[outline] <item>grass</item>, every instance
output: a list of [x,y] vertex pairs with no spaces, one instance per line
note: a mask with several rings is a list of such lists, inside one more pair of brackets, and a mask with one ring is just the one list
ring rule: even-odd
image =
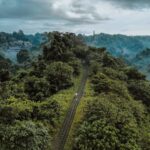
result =
[[84,111],[85,113],[86,106],[88,103],[92,98],[91,99],[92,95],[92,90],[90,86],[90,82],[88,80],[86,85],[85,92],[85,93],[82,99],[81,100],[76,112],[75,116],[70,132],[65,146],[65,150],[71,150],[73,145],[75,134],[76,130],[80,124],[80,123],[82,120],[84,116]]
[[56,127],[54,132],[54,136],[58,136],[57,135],[62,125],[65,118],[66,114],[73,99],[74,95],[78,89],[80,82],[82,74],[82,72],[80,76],[73,79],[74,84],[75,85],[70,88],[65,90],[63,90],[61,91],[51,97],[51,99],[55,100],[56,101],[57,101],[61,108],[60,113],[60,119],[59,119]]

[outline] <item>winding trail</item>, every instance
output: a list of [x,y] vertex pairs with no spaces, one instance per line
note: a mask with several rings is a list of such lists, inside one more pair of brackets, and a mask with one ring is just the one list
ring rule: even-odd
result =
[[88,67],[87,65],[83,65],[83,73],[82,78],[80,82],[79,89],[78,87],[77,95],[75,95],[71,103],[65,118],[63,123],[62,128],[61,128],[57,138],[56,139],[55,144],[53,148],[53,150],[64,150],[64,147],[68,137],[69,132],[71,128],[72,123],[74,119],[75,114],[80,101],[84,93],[86,83],[88,76]]

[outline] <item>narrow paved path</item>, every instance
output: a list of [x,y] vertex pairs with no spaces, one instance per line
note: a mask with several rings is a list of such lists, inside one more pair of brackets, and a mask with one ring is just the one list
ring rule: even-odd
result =
[[84,93],[86,83],[88,76],[88,66],[84,66],[83,69],[83,73],[79,88],[78,89],[76,97],[75,95],[72,101],[66,116],[65,118],[61,129],[56,140],[53,150],[64,150],[64,147],[69,133],[72,123],[74,119],[75,114],[77,109],[77,107]]

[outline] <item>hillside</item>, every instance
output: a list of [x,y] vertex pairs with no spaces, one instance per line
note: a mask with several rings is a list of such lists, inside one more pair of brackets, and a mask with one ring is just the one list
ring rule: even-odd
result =
[[150,48],[150,36],[133,36],[119,35],[113,35],[102,33],[100,34],[99,34],[88,36],[83,36],[84,40],[87,44],[91,46],[102,47],[106,47],[109,52],[113,55],[118,56],[122,55],[128,58],[132,58],[138,53],[147,48]]
[[131,61],[132,64],[138,68],[148,76],[148,79],[150,79],[150,49],[146,49],[142,51],[137,54]]
[[[105,48],[100,48],[90,47],[83,43],[82,39],[72,33],[65,33],[53,32],[48,34],[48,40],[43,45],[41,54],[37,57],[28,61],[28,65],[23,66],[19,66],[9,63],[9,61],[1,56],[0,67],[0,145],[2,150],[53,150],[53,147],[57,147],[55,140],[56,140],[63,126],[64,119],[71,114],[73,108],[74,114],[70,116],[72,120],[69,126],[65,125],[68,132],[64,138],[69,139],[63,143],[64,148],[62,147],[58,150],[133,150],[149,150],[150,140],[150,82],[146,80],[146,76],[141,73],[136,69],[128,66],[121,59],[113,57]],[[75,108],[69,106],[73,106],[75,101]],[[86,77],[84,80],[84,73]]]
[[25,35],[21,30],[17,32],[9,33],[1,32],[0,35],[0,55],[5,56],[3,57],[9,58],[12,62],[16,63],[17,61],[17,53],[21,50],[28,50],[31,54],[34,49],[34,53],[39,53],[40,45],[46,41],[47,39],[47,38],[46,34],[42,33],[44,34],[37,33],[34,35]]
[[[141,53],[144,53],[146,49],[150,48],[150,36],[134,36],[116,35],[112,35],[101,33],[102,34],[98,34],[89,36],[83,36],[83,39],[85,43],[91,46],[100,47],[104,47],[114,56],[120,57],[124,59],[129,64],[138,68],[141,72],[145,73],[148,77],[146,78],[150,79],[149,64],[150,55],[144,56],[139,57],[144,54]],[[142,57],[142,61],[141,58],[141,57]]]

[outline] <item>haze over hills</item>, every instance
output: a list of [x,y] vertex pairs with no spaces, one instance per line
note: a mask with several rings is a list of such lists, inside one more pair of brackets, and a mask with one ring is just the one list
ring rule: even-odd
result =
[[108,34],[104,33],[99,33],[101,34],[97,34],[88,36],[83,36],[84,40],[88,45],[93,46],[99,47],[103,47],[107,48],[108,51],[112,54],[116,56],[124,56],[128,58],[132,58],[138,53],[147,48],[150,48],[150,36],[128,36],[119,34],[113,35]]
[[150,0],[46,0],[0,0],[0,150],[150,150],[150,26]]
[[34,55],[36,55],[36,51],[37,53],[39,50],[39,46],[45,41],[47,37],[44,32],[43,34],[37,33],[34,35],[28,35],[24,34],[22,30],[17,31],[19,32],[13,32],[12,34],[10,33],[0,32],[0,54],[5,57],[10,59],[12,62],[16,63],[16,56],[19,51],[24,49],[29,51],[30,52],[34,51]]
[[[85,43],[90,46],[97,47],[105,47],[112,55],[117,57],[121,57],[127,61],[127,62],[141,70],[143,72],[150,78],[150,64],[149,60],[150,56],[148,55],[143,55],[143,54],[146,50],[148,51],[150,47],[150,36],[130,36],[118,34],[114,35],[112,35],[104,33],[99,33],[101,34],[88,35],[90,36],[79,35],[79,37],[82,37]],[[5,57],[10,59],[12,62],[16,63],[17,59],[16,57],[18,52],[23,49],[28,50],[31,55],[34,56],[39,54],[41,50],[39,48],[41,44],[47,41],[47,34],[45,33],[37,33],[33,35],[27,35],[23,33],[24,32],[20,30],[20,31],[10,34],[2,32],[0,34],[0,54]],[[142,55],[142,59],[140,59],[140,55]]]
[[[22,50],[17,53],[17,64],[13,63],[4,57],[0,57],[0,147],[1,150],[90,150],[149,150],[150,140],[150,135],[148,131],[150,130],[150,82],[146,80],[146,76],[133,67],[127,65],[120,59],[113,56],[104,48],[98,48],[87,46],[79,37],[72,33],[67,33],[53,32],[48,34],[48,40],[42,46],[42,53],[31,60],[29,54],[30,50]],[[149,54],[149,50],[137,55],[137,59],[141,59]]]
[[[149,65],[150,67],[150,60],[149,62],[150,56],[148,55],[143,55],[144,54],[148,54],[144,52],[147,51],[149,51],[150,45],[150,36],[128,36],[119,34],[113,35],[102,33],[101,34],[97,34],[88,36],[83,36],[83,38],[86,44],[87,44],[90,46],[100,47],[104,47],[114,56],[120,57],[124,58],[127,62],[136,67],[149,76],[147,77],[150,78]],[[142,59],[139,58],[143,57],[142,58]],[[141,54],[142,56],[140,57]]]

